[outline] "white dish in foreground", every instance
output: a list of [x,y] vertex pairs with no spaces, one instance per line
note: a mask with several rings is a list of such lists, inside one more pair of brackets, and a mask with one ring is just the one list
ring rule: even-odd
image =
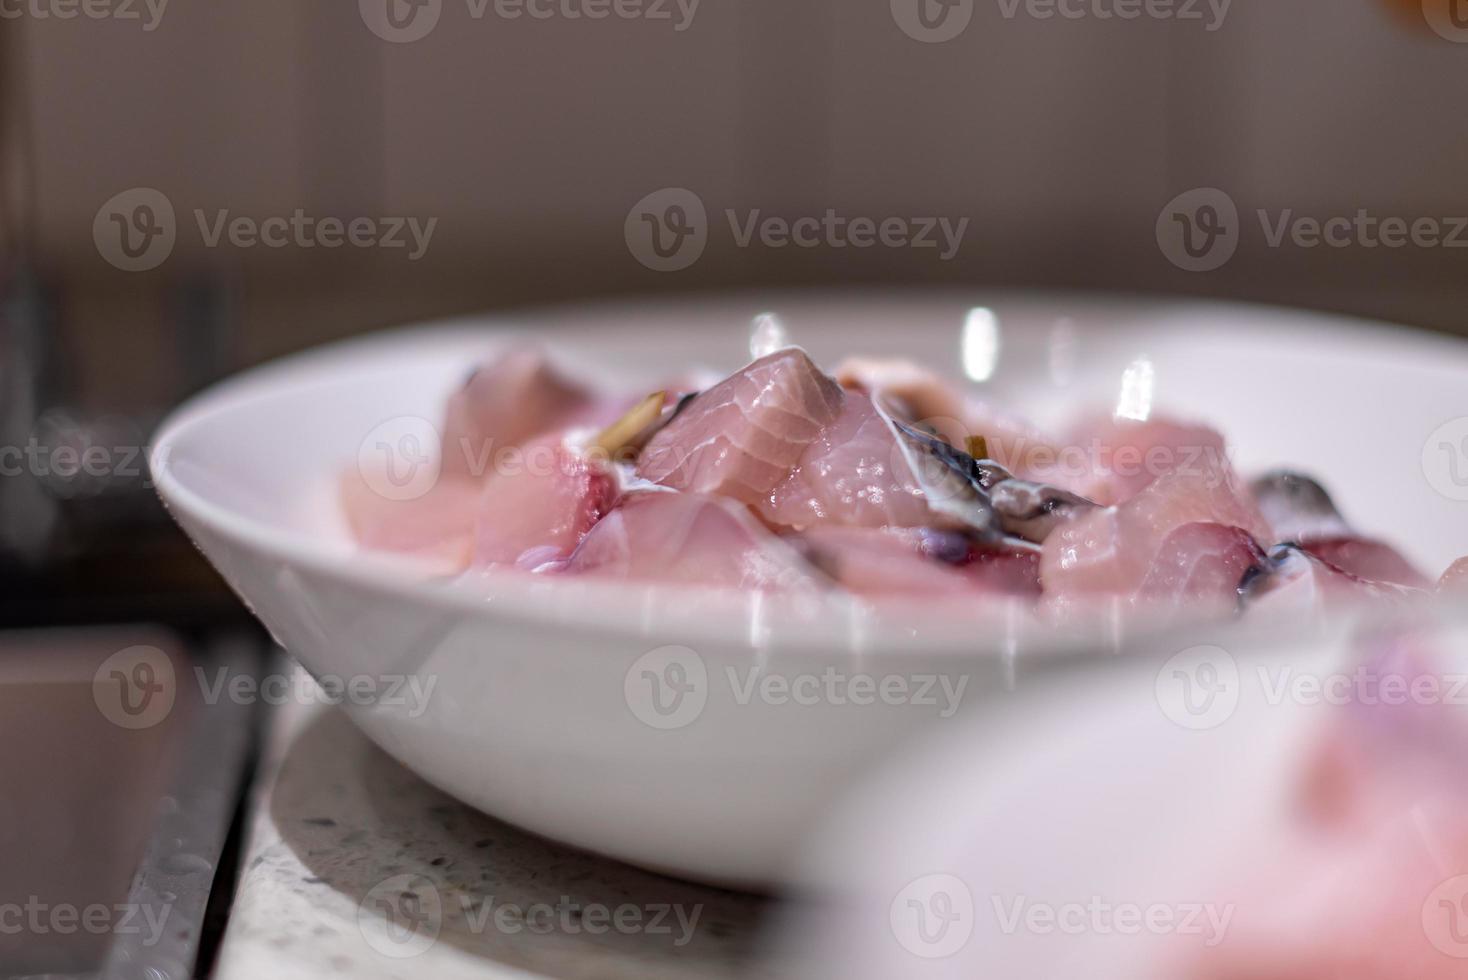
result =
[[789,907],[773,933],[775,950],[802,957],[802,977],[858,980],[1084,976],[1098,980],[1193,980],[1250,977],[1460,977],[1468,946],[1455,900],[1465,894],[1461,749],[1468,704],[1460,695],[1468,661],[1468,620],[1439,613],[1410,616],[1409,631],[1336,629],[1287,639],[1237,632],[1221,645],[1066,667],[979,718],[918,743],[855,792],[813,842],[805,875],[824,900]]
[[[794,608],[787,601],[590,581],[548,581],[506,572],[455,585],[424,580],[399,558],[358,553],[335,510],[336,474],[364,448],[435,422],[447,395],[493,346],[528,333],[574,371],[634,390],[696,363],[729,371],[745,357],[749,318],[763,309],[778,309],[795,339],[826,364],[852,352],[968,366],[971,375],[991,374],[985,392],[1046,424],[1086,405],[1116,401],[1123,376],[1145,364],[1158,410],[1209,420],[1229,437],[1244,473],[1288,463],[1321,476],[1348,517],[1434,571],[1467,551],[1468,478],[1453,444],[1468,382],[1468,346],[1422,334],[1325,316],[1227,305],[991,295],[846,293],[742,296],[650,305],[622,305],[470,320],[343,343],[250,372],[185,404],[163,427],[152,453],[154,479],[176,518],[282,643],[316,675],[356,678],[384,697],[347,699],[352,718],[380,745],[435,784],[486,811],[550,837],[654,868],[731,884],[772,884],[788,879],[802,835],[835,797],[911,734],[977,707],[980,693],[1013,686],[1032,660],[1078,646],[1021,629],[1007,608],[974,619],[928,618],[910,606],[880,612],[837,599]],[[966,312],[981,302],[997,315],[998,344],[963,344]],[[886,702],[863,681],[890,679]],[[415,676],[418,686],[392,689],[399,676]]]

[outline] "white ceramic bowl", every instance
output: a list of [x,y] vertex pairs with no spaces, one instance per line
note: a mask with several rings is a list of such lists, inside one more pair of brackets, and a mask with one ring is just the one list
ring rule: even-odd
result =
[[[736,885],[786,881],[802,836],[838,794],[909,736],[969,710],[981,699],[952,693],[1012,688],[1036,659],[1078,647],[1021,628],[1010,609],[971,619],[928,616],[911,607],[879,612],[836,600],[814,604],[587,581],[552,581],[503,572],[456,585],[430,580],[396,557],[361,554],[348,538],[334,500],[335,478],[374,440],[439,420],[446,397],[476,361],[509,338],[531,335],[574,371],[634,390],[698,363],[727,372],[746,359],[749,317],[768,308],[782,314],[794,338],[827,365],[850,353],[905,356],[987,374],[987,393],[1047,423],[1085,405],[1115,402],[1124,374],[1152,373],[1157,409],[1213,420],[1230,437],[1245,472],[1289,462],[1320,474],[1362,529],[1389,537],[1434,573],[1468,550],[1468,421],[1468,345],[1415,332],[1317,315],[1229,305],[1000,294],[751,294],[653,304],[623,304],[459,321],[337,344],[246,373],[192,400],[167,420],[152,450],[153,478],[175,517],[283,645],[315,674],[362,678],[382,694],[398,675],[416,675],[427,700],[398,695],[349,706],[353,718],[381,746],[435,784],[479,808],[550,837],[653,868]],[[997,347],[974,335],[964,350],[965,315],[979,303],[994,311],[999,327]],[[863,677],[893,685],[867,705]],[[796,683],[798,698],[780,696],[784,682]]]

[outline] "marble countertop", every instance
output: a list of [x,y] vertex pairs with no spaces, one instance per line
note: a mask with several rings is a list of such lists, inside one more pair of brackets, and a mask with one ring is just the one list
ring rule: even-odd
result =
[[778,977],[794,974],[755,954],[762,923],[767,922],[772,901],[667,878],[542,840],[471,809],[425,783],[372,744],[341,711],[320,705],[290,704],[274,710],[247,823],[238,888],[215,968],[217,980],[320,978],[341,975],[365,980],[432,976],[437,980],[489,980],[493,978],[672,978]]

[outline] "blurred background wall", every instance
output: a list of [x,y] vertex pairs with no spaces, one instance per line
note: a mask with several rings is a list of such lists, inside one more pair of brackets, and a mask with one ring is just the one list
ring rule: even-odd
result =
[[[1283,302],[1468,333],[1468,248],[1270,245],[1255,212],[1302,217],[1468,218],[1468,127],[1460,105],[1468,64],[1468,0],[1057,0],[1001,0],[235,0],[0,0],[0,435],[4,444],[143,446],[158,415],[193,389],[243,366],[335,338],[411,320],[524,304],[753,285],[930,284],[1151,291]],[[143,471],[91,482],[34,476],[0,481],[0,572],[18,554],[33,567],[0,577],[0,611],[45,621],[52,596],[86,595],[91,618],[138,609],[130,589],[181,590],[178,612],[197,608],[189,586],[208,575],[158,509]],[[958,253],[945,262],[937,249],[740,246],[723,214],[739,217],[939,218],[966,226]],[[416,261],[406,248],[243,245],[208,235],[219,221],[285,219],[297,213],[312,219],[410,219],[433,233]],[[690,190],[708,213],[707,250],[681,271],[654,272],[628,244],[638,202],[666,187]],[[1215,271],[1187,272],[1158,242],[1180,193],[1215,187],[1239,213],[1237,254]],[[118,235],[161,220],[136,195],[173,212],[173,243],[133,272],[117,254]],[[59,584],[33,574],[35,561],[89,562]],[[1190,17],[1105,17],[1125,9],[1188,12]],[[123,589],[111,607],[90,608],[108,589]],[[144,560],[150,576],[119,575]]]
[[[1382,0],[1235,0],[1216,31],[1205,21],[1038,18],[994,0],[969,0],[973,18],[960,37],[933,45],[905,35],[885,0],[702,0],[687,25],[673,0],[669,19],[506,19],[467,0],[436,0],[440,19],[421,40],[391,44],[368,30],[363,3],[170,1],[157,18],[138,0],[139,20],[20,16],[4,21],[8,240],[33,242],[36,269],[58,296],[59,327],[71,348],[70,376],[98,401],[153,396],[178,353],[191,287],[220,288],[229,312],[216,339],[192,344],[231,367],[342,335],[409,319],[498,306],[628,292],[694,290],[740,283],[968,283],[1152,290],[1247,298],[1353,311],[1452,330],[1465,328],[1468,249],[1268,248],[1256,221],[1226,268],[1200,275],[1173,267],[1153,236],[1160,208],[1181,191],[1205,185],[1227,190],[1248,218],[1258,207],[1316,214],[1468,215],[1468,131],[1458,99],[1468,81],[1468,44],[1451,44]],[[775,214],[934,215],[971,219],[959,256],[945,263],[929,250],[738,247],[719,227],[725,207]],[[197,208],[239,215],[404,215],[439,219],[430,248],[416,263],[397,250],[205,247],[190,215]],[[695,190],[716,222],[707,253],[689,270],[655,273],[632,259],[622,234],[629,207],[666,185]],[[114,194],[139,185],[163,191],[179,213],[179,244],[159,269],[127,274],[102,261],[91,235],[98,208]]]

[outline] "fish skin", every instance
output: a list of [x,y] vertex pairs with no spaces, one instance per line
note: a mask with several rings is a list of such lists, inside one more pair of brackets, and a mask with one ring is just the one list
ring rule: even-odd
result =
[[607,465],[584,457],[565,445],[562,433],[532,441],[523,448],[517,468],[493,474],[483,485],[476,508],[473,565],[517,565],[530,570],[568,558],[595,524],[614,506],[617,495],[617,481]]
[[1124,504],[1093,510],[1056,529],[1043,544],[1041,579],[1048,598],[1064,600],[1083,595],[1133,595],[1143,583],[1159,551],[1173,531],[1187,524],[1210,523],[1240,528],[1258,541],[1272,541],[1272,531],[1227,463],[1218,461],[1164,475]]
[[1347,608],[1370,604],[1389,606],[1408,606],[1429,593],[1424,590],[1393,583],[1363,579],[1324,560],[1297,545],[1278,545],[1270,551],[1268,573],[1252,583],[1247,591],[1248,607],[1261,614],[1313,615],[1334,609]]
[[844,392],[798,348],[788,348],[759,359],[699,395],[651,440],[638,459],[638,475],[654,483],[692,493],[719,494],[756,507],[790,474],[809,445],[839,416]]
[[1323,486],[1304,474],[1285,470],[1268,473],[1250,482],[1250,491],[1275,532],[1276,540],[1297,543],[1307,552],[1339,570],[1366,581],[1388,583],[1416,589],[1431,588],[1432,582],[1394,548],[1384,542],[1360,536],[1348,524]]
[[1250,491],[1280,541],[1299,541],[1309,538],[1346,537],[1355,533],[1340,513],[1328,492],[1319,482],[1304,474],[1288,470],[1277,470],[1263,475],[1250,482]]
[[891,430],[864,392],[848,391],[839,415],[807,446],[793,472],[756,507],[763,518],[771,524],[796,528],[825,524],[873,528],[882,527],[919,527],[934,521],[922,491]]
[[1432,588],[1431,580],[1411,565],[1404,556],[1384,542],[1355,536],[1317,538],[1309,537],[1296,542],[1308,553],[1338,569],[1362,580],[1398,585],[1416,589]]
[[632,492],[589,532],[566,564],[566,572],[640,581],[769,591],[818,591],[826,588],[815,572],[793,548],[759,523],[747,508],[731,500],[711,495],[660,491]]

